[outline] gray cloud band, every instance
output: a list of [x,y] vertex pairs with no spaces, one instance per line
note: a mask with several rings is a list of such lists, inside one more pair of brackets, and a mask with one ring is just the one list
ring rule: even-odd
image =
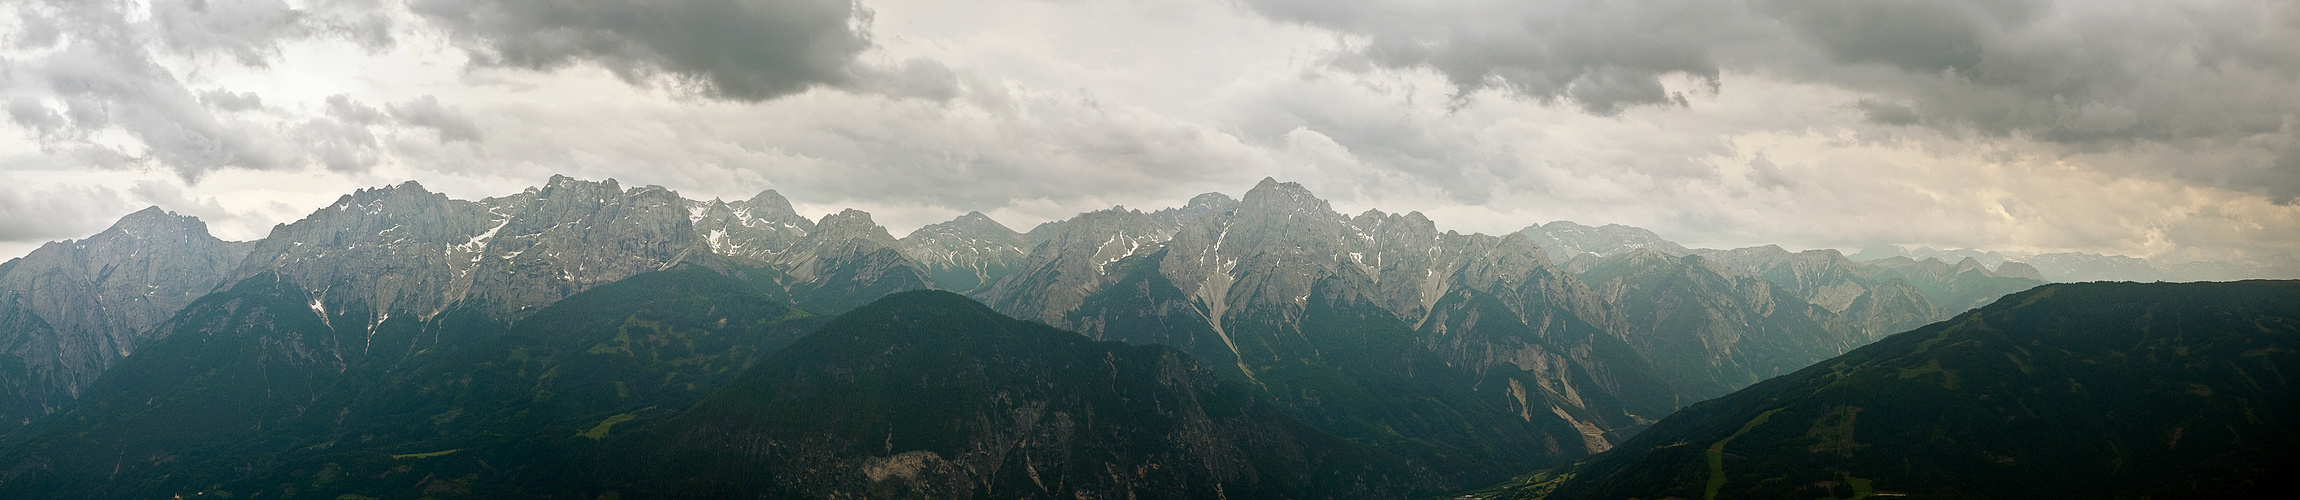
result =
[[2206,163],[2176,155],[2132,168],[2289,202],[2300,196],[2300,142],[2293,117],[2300,114],[2300,3],[2241,1],[1884,0],[1857,2],[1822,0],[1637,0],[1610,2],[1559,0],[1250,0],[1252,7],[1270,18],[1322,27],[1363,38],[1351,54],[1377,66],[1434,69],[1458,87],[1457,100],[1486,89],[1546,102],[1568,103],[1603,116],[1639,106],[1683,106],[1685,98],[1664,88],[1664,79],[1679,75],[1717,86],[1724,71],[1776,75],[1870,94],[1858,108],[1877,124],[1926,127],[1987,137],[2022,137],[2065,146],[2071,155],[2144,145],[2215,151],[2219,161]]

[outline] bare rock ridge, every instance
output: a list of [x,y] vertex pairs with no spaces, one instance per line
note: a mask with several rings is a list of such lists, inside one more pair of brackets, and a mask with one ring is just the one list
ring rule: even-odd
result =
[[[625,189],[612,179],[594,183],[556,175],[542,187],[475,202],[449,199],[413,183],[356,192],[303,220],[276,228],[233,274],[239,279],[273,271],[317,297],[321,309],[358,308],[378,323],[399,315],[428,320],[453,308],[470,308],[500,322],[511,322],[560,299],[598,285],[681,263],[764,266],[790,275],[789,286],[822,286],[821,280],[865,274],[919,275],[914,266],[895,258],[875,265],[895,269],[848,269],[857,259],[886,259],[898,244],[864,212],[849,210],[814,223],[792,213],[789,203],[771,191],[741,202],[695,202],[657,185]],[[924,279],[908,279],[905,283],[923,288]]]
[[246,244],[221,241],[208,233],[205,222],[152,207],[125,216],[107,230],[82,240],[50,243],[0,267],[0,399],[0,432],[11,430],[72,401],[109,366],[151,340],[159,323],[218,285],[249,248]]

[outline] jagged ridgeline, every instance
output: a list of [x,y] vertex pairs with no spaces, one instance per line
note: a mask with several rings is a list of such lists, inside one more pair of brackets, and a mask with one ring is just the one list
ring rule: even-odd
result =
[[[1647,259],[1595,277],[1563,270],[1526,233],[1501,237],[1440,231],[1420,213],[1344,216],[1298,185],[1266,179],[1239,199],[1208,194],[1180,208],[1148,213],[1115,208],[1036,228],[1028,238],[1043,241],[1017,271],[977,296],[1001,312],[1070,329],[1101,339],[1174,346],[1267,396],[1298,418],[1331,433],[1433,464],[1465,486],[1517,469],[1560,465],[1609,448],[1650,422],[1682,406],[1806,366],[1902,328],[1936,319],[1925,299],[1900,281],[1876,282],[1859,273],[1779,273],[1783,278],[1805,278],[1798,288],[1743,274],[1696,257]],[[1622,248],[1654,238],[1627,237],[1591,248]]]
[[1892,337],[1802,370],[1678,412],[1619,447],[1579,466],[1525,478],[1495,496],[1523,498],[1859,498],[1870,496],[1954,498],[2271,498],[2300,467],[2300,363],[2300,281],[2173,284],[2099,283],[2048,285],[2017,294],[1956,318]]
[[[203,222],[153,208],[128,215],[112,228],[83,240],[52,243],[0,267],[0,436],[73,404],[107,369],[180,328],[167,322],[201,296],[249,286],[278,298],[293,296],[332,330],[358,330],[357,339],[330,344],[316,354],[341,367],[383,359],[398,360],[496,330],[570,295],[627,277],[680,264],[704,265],[752,283],[762,292],[816,313],[833,314],[892,292],[932,287],[921,264],[905,257],[894,240],[865,213],[850,210],[815,221],[798,216],[774,190],[737,202],[687,200],[658,186],[623,189],[614,181],[590,182],[555,176],[543,186],[512,195],[473,201],[451,199],[412,183],[355,192],[254,242],[224,242],[210,235]],[[958,237],[941,243],[946,250],[986,239]],[[496,324],[492,329],[449,327],[473,322]],[[972,225],[948,233],[971,236]]]
[[[648,490],[813,495],[832,491],[1052,495],[1169,489],[1240,496],[1387,496],[1465,490],[1609,450],[1664,415],[1948,314],[1934,299],[1981,300],[2010,283],[1986,269],[1923,265],[1891,276],[1828,251],[1688,250],[1636,228],[1555,223],[1504,236],[1442,232],[1421,213],[1342,215],[1299,185],[1266,179],[1238,198],[1210,192],[1170,210],[1099,210],[1018,233],[976,212],[896,238],[860,210],[803,218],[774,190],[740,201],[692,201],[657,186],[631,188],[554,176],[546,185],[483,201],[455,200],[412,183],[358,191],[253,243],[217,241],[197,220],[150,209],[87,241],[57,243],[0,267],[0,453],[0,490],[45,496],[159,496],[200,493],[491,496]],[[1028,393],[1068,415],[1071,430],[1140,422],[1064,438],[1065,463],[1131,463],[1179,475],[1132,475],[1057,467],[1041,444],[1015,444],[1020,462],[991,461],[977,445],[1009,438],[953,427],[966,446],[921,437],[914,449],[870,448],[821,439],[868,440],[862,431],[781,423],[681,417],[739,374],[777,367],[775,353],[830,317],[921,288],[962,292],[1000,314],[1142,348],[1122,348],[1002,319],[983,342],[1047,338],[1049,362],[971,379],[981,423],[1042,410],[1010,398]],[[767,482],[677,482],[631,471],[613,460],[729,466],[752,472],[847,460],[862,476],[785,474]],[[1072,356],[1100,356],[1111,388],[1160,372],[1141,400],[1066,396],[1044,378],[1076,372]],[[625,431],[674,428],[668,421],[757,431],[818,460],[703,446],[689,435]],[[917,413],[902,395],[868,393],[853,412]],[[1257,446],[1163,448],[1113,445],[1179,440],[1178,425],[1202,445],[1217,436]],[[1252,474],[1192,472],[1176,456],[1246,467]],[[1132,404],[1191,401],[1198,413]],[[795,414],[838,404],[786,405],[756,401]],[[982,308],[919,307],[970,318]],[[644,455],[654,445],[706,455]]]

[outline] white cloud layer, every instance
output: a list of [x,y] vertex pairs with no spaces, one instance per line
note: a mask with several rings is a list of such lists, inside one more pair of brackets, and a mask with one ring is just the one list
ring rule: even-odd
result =
[[43,240],[83,237],[147,203],[202,217],[224,238],[252,239],[355,188],[411,180],[469,199],[515,192],[555,173],[671,187],[692,197],[743,198],[774,187],[807,213],[862,207],[899,232],[978,209],[1018,229],[1093,208],[1173,206],[1202,191],[1237,193],[1265,175],[1299,181],[1346,209],[1422,210],[1447,228],[1496,233],[1553,220],[1640,225],[1690,245],[1860,248],[1883,244],[2123,254],[2171,259],[2295,259],[2300,247],[2300,7],[2278,2],[1646,1],[1169,1],[679,0],[642,13],[617,2],[152,0],[141,2],[19,2],[0,7],[0,221],[0,252],[19,254]]

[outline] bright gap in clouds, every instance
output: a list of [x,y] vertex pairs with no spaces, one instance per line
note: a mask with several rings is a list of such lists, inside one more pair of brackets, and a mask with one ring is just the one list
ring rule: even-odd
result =
[[[1661,61],[1641,66],[1589,66],[1575,54],[1528,54],[1467,38],[1433,46],[1459,52],[1402,54],[1395,43],[1469,32],[1500,41],[1544,37],[1567,49],[1586,41],[1571,30],[1524,34],[1511,16],[1551,15],[1480,2],[1451,4],[1499,23],[1462,25],[1448,12],[1411,3],[869,1],[868,48],[843,67],[807,66],[824,84],[777,95],[779,73],[712,66],[715,60],[572,48],[519,59],[500,44],[529,20],[468,17],[444,2],[383,2],[380,10],[343,10],[334,1],[294,5],[336,24],[266,39],[256,29],[170,32],[149,21],[117,20],[160,71],[146,82],[207,122],[241,158],[271,161],[264,170],[228,166],[187,170],[137,143],[158,128],[120,117],[79,134],[43,133],[35,108],[66,117],[72,105],[33,79],[71,69],[35,64],[43,51],[94,49],[71,41],[41,47],[11,39],[10,131],[0,143],[0,225],[0,252],[19,255],[42,241],[86,236],[147,203],[202,217],[221,238],[253,239],[354,189],[411,180],[461,199],[514,193],[556,174],[670,187],[691,198],[741,199],[773,187],[809,216],[860,207],[897,234],[977,209],[1018,230],[1112,204],[1154,210],[1211,190],[1237,195],[1264,175],[1301,182],[1342,210],[1422,211],[1447,229],[1498,234],[1553,220],[1639,225],[1690,246],[1866,247],[1890,243],[2030,252],[2079,251],[2186,259],[2291,259],[2300,249],[2300,210],[2221,178],[2251,174],[2166,171],[2158,167],[2220,136],[2134,143],[2073,141],[2081,130],[2139,130],[2151,123],[2096,105],[2048,137],[1932,123],[1975,102],[2021,103],[2013,90],[1957,89],[1895,69],[1926,60],[1856,50],[1816,32],[1775,36],[1747,29],[1748,8],[1720,14],[1714,52],[1689,61],[1667,39],[1620,49]],[[2263,60],[2261,84],[2291,89],[2299,68],[2276,80],[2278,51],[2222,41],[2232,61]],[[2068,4],[1995,22],[2049,23],[2109,16]],[[2015,48],[2053,47],[2034,30],[1987,41]],[[1652,12],[1611,12],[1607,22],[1672,22]],[[1362,25],[1348,17],[1387,7],[1397,24]],[[2291,140],[2300,122],[2287,115],[2283,132],[2257,132],[2250,141]],[[205,27],[245,27],[234,18],[213,7]],[[210,1],[257,13],[265,1]],[[2053,54],[2009,53],[1999,67]],[[23,29],[36,5],[8,20]],[[780,61],[772,51],[732,60]]]

